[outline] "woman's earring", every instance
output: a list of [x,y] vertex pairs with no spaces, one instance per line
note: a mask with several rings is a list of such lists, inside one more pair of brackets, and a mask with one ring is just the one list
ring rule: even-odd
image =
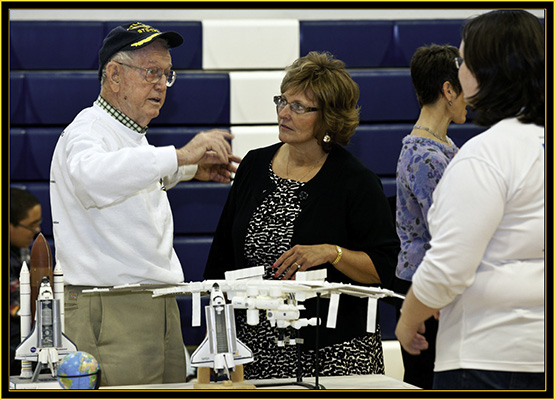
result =
[[326,133],[324,137],[323,138],[323,142],[328,143],[331,141],[331,136],[330,138],[329,134]]
[[450,101],[448,102],[449,106],[452,106],[454,104],[452,103],[454,102]]

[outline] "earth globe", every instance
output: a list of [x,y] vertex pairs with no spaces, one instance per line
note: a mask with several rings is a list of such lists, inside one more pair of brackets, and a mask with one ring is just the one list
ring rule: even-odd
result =
[[64,357],[60,363],[57,372],[57,379],[60,385],[64,389],[82,389],[98,389],[100,382],[100,368],[96,359],[89,353],[81,351],[77,351],[69,354]]

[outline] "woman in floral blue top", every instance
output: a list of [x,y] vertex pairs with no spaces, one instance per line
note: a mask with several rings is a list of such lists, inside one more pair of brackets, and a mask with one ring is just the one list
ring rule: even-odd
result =
[[[401,243],[401,249],[398,258],[394,288],[397,292],[406,293],[410,286],[413,275],[429,247],[430,237],[427,221],[427,214],[432,202],[432,194],[450,160],[454,157],[458,149],[451,139],[447,137],[447,129],[451,122],[464,123],[466,119],[466,107],[454,59],[459,56],[458,48],[447,45],[431,45],[418,48],[411,59],[411,76],[421,110],[419,117],[410,134],[403,139],[397,169],[396,227]],[[417,357],[403,351],[403,357],[405,373],[404,381],[425,389],[432,389],[435,352],[435,335],[437,331],[437,321],[433,317],[426,322],[426,335],[431,346]]]

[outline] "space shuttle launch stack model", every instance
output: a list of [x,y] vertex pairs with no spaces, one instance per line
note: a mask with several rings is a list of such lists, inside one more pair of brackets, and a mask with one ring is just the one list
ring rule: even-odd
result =
[[[33,381],[37,381],[43,366],[48,366],[54,378],[55,377],[58,363],[65,355],[77,351],[75,344],[63,334],[63,312],[64,304],[63,299],[64,285],[62,269],[58,266],[52,272],[52,258],[49,245],[43,235],[39,234],[33,245],[31,252],[30,268],[24,262],[20,275],[20,292],[21,342],[16,351],[16,359],[22,360],[21,378],[32,378]],[[32,372],[32,361],[37,362],[36,370]],[[54,287],[52,290],[51,281]]]
[[207,327],[207,336],[191,357],[191,365],[199,368],[198,383],[195,384],[195,388],[214,388],[220,386],[210,382],[209,368],[212,368],[217,378],[225,378],[225,388],[254,389],[253,385],[244,382],[242,364],[253,361],[253,355],[251,350],[236,338],[236,331],[233,304],[227,304],[224,296],[218,284],[214,284],[210,293],[210,304],[205,307]]

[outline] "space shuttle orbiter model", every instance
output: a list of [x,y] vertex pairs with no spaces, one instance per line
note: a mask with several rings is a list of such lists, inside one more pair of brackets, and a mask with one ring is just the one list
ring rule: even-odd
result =
[[[36,382],[43,366],[48,366],[54,378],[58,363],[65,355],[77,351],[77,347],[68,337],[63,334],[63,295],[64,291],[63,274],[59,266],[52,272],[52,265],[50,249],[43,235],[39,234],[33,245],[31,252],[31,269],[24,262],[20,274],[20,307],[21,329],[21,343],[16,349],[15,359],[22,360],[21,378],[30,378]],[[32,373],[32,361],[38,362],[34,373]],[[53,276],[54,290],[51,285],[51,276]],[[34,309],[34,325],[32,318],[32,309]],[[40,281],[40,286],[36,287],[36,281]],[[36,298],[33,308],[32,298]]]
[[191,356],[191,365],[194,367],[211,367],[218,376],[226,376],[228,380],[232,379],[230,371],[235,369],[236,365],[239,365],[254,361],[252,351],[239,340],[236,337],[234,309],[232,304],[227,304],[224,295],[220,289],[218,283],[214,284],[210,293],[210,303],[205,308],[205,312],[207,327],[207,336]]

